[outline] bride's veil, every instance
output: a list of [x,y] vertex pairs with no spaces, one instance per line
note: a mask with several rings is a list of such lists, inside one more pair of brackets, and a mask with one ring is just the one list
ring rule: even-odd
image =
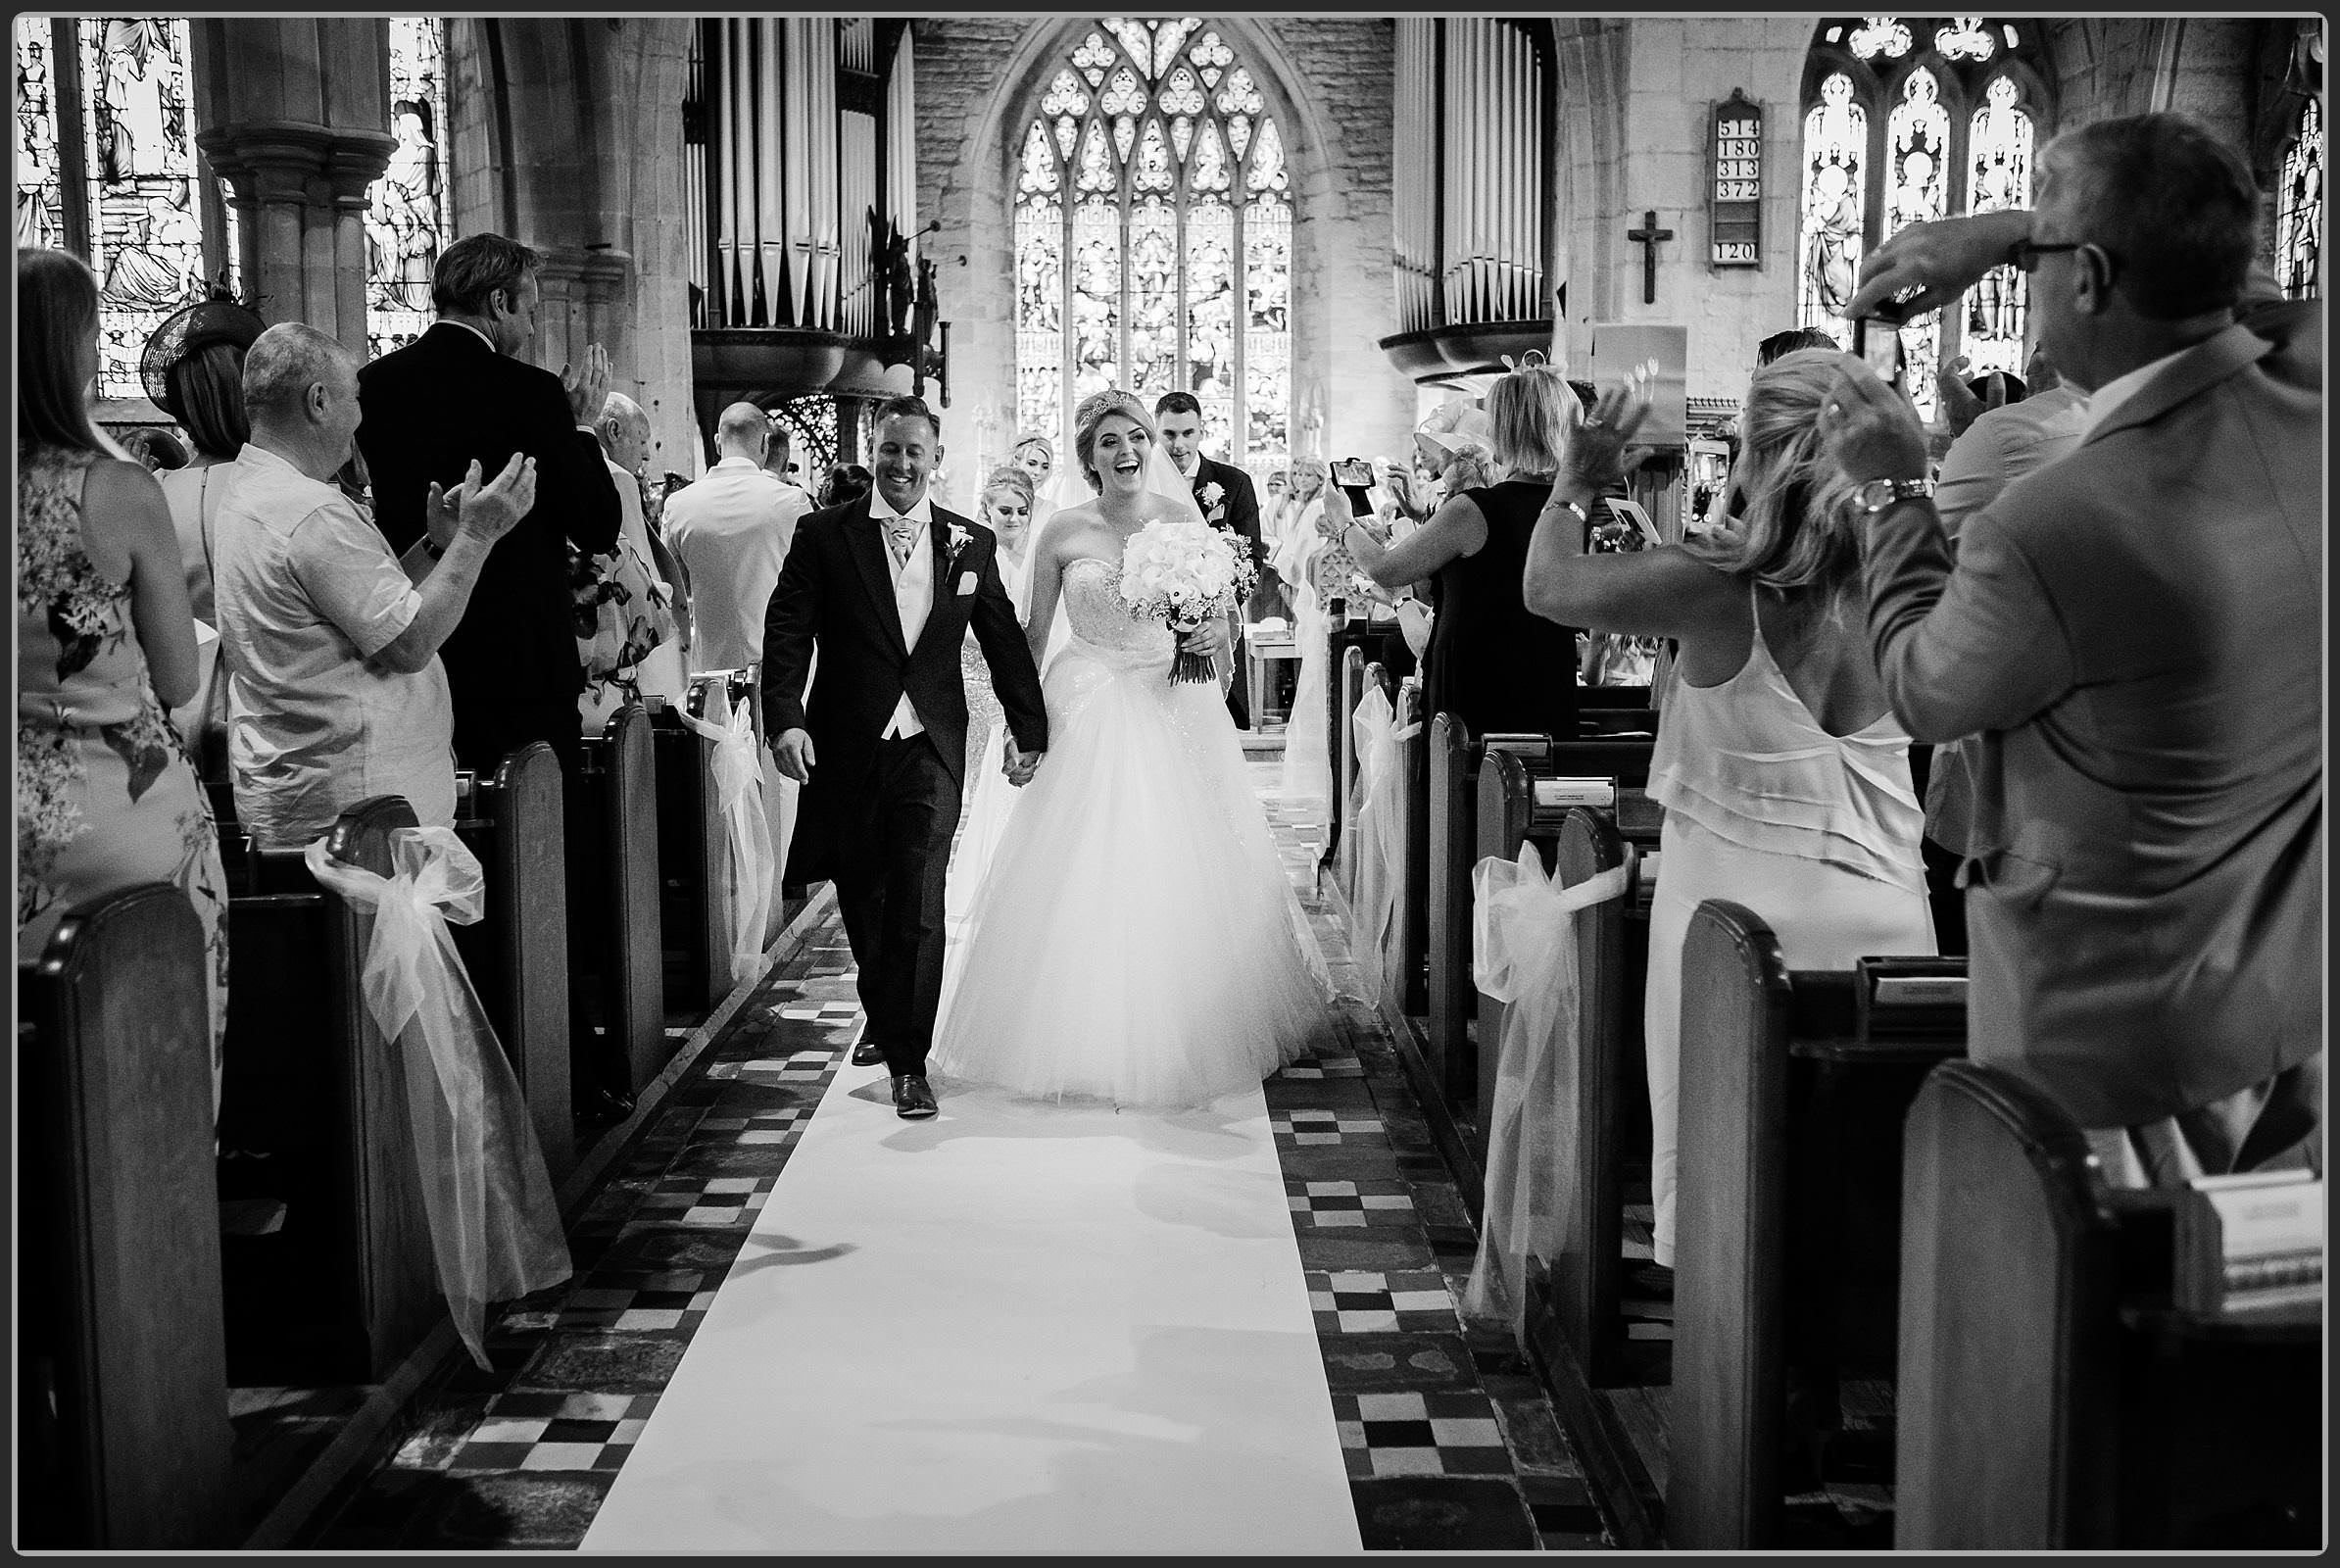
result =
[[1151,444],[1146,478],[1148,492],[1164,504],[1169,514],[1179,519],[1201,522],[1205,519],[1195,501],[1190,481],[1179,471],[1168,456],[1166,448],[1156,439]]

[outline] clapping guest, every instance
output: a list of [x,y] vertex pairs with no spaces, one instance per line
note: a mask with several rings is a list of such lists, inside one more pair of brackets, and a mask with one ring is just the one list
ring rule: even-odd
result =
[[425,825],[452,825],[455,810],[454,711],[439,653],[470,606],[488,555],[535,500],[534,462],[517,455],[484,487],[476,465],[453,493],[432,484],[425,495],[429,532],[402,558],[331,478],[347,460],[361,419],[357,365],[336,340],[299,323],[279,323],[256,339],[244,361],[243,401],[253,434],[228,476],[212,527],[217,597],[228,698],[229,753],[239,823],[261,849],[300,849],[325,833],[342,810],[371,795],[401,795]]
[[227,891],[209,804],[165,713],[194,695],[198,679],[195,626],[170,511],[154,479],[116,449],[90,420],[85,392],[99,370],[99,286],[87,267],[67,252],[19,248],[17,549],[19,699],[16,765],[18,951],[21,963],[37,957],[67,911],[106,893],[147,882],[171,882],[186,895],[203,931],[216,1094],[227,1001]]
[[[1531,612],[1520,588],[1537,507],[1547,493],[1580,413],[1578,401],[1556,369],[1535,364],[1498,379],[1487,395],[1487,417],[1494,453],[1509,476],[1501,483],[1451,493],[1427,523],[1393,546],[1379,530],[1352,525],[1345,540],[1360,571],[1392,594],[1434,579],[1436,615],[1426,658],[1426,712],[1453,712],[1476,737],[1491,733],[1542,733],[1573,740],[1577,732],[1576,632]],[[1442,449],[1448,463],[1463,443],[1453,441]]]
[[194,449],[187,464],[160,479],[180,546],[191,606],[197,620],[216,625],[204,529],[226,472],[250,435],[241,401],[241,371],[245,352],[267,325],[256,314],[226,299],[202,302],[156,329],[172,346],[164,354],[149,353],[149,396],[185,430]]
[[683,632],[673,591],[657,559],[659,552],[643,516],[641,473],[647,463],[651,436],[649,416],[631,397],[609,393],[595,427],[620,502],[621,521],[615,548],[600,557],[573,556],[572,568],[578,578],[578,643],[587,682],[579,704],[587,733],[600,734],[619,705],[653,695],[680,704],[688,681],[682,652]]
[[410,551],[426,533],[425,496],[431,484],[455,485],[473,462],[492,474],[522,451],[539,465],[534,510],[489,554],[472,612],[446,639],[443,661],[455,705],[456,749],[463,766],[489,776],[510,753],[535,740],[549,743],[572,778],[583,758],[577,696],[582,687],[567,550],[602,556],[613,549],[621,518],[618,496],[593,428],[605,403],[609,368],[605,351],[592,345],[579,374],[558,376],[527,362],[537,338],[540,298],[537,253],[502,235],[481,232],[455,242],[437,260],[431,290],[439,319],[415,341],[369,363],[360,373],[366,416],[358,438],[373,481],[376,521],[395,550]]
[[1820,414],[1847,355],[1802,350],[1756,371],[1745,399],[1737,481],[1747,500],[1735,528],[1634,553],[1587,554],[1592,506],[1622,472],[1621,456],[1648,406],[1612,391],[1570,440],[1536,523],[1523,580],[1529,609],[1550,620],[1616,633],[1679,639],[1678,674],[1651,762],[1648,795],[1666,808],[1662,873],[1651,916],[1644,1020],[1653,1136],[1654,1261],[1670,1268],[1675,1249],[1676,1124],[1683,945],[1692,911],[1706,899],[1730,899],[1755,909],[1775,928],[1790,969],[1843,969],[1865,955],[1931,954],[1936,951],[1919,848],[1923,819],[1909,772],[1909,737],[1890,711],[1859,616],[1860,520],[1849,487],[1821,459]]

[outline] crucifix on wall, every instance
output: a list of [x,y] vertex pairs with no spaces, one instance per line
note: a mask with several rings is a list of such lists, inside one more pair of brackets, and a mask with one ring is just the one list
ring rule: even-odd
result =
[[1644,304],[1655,304],[1657,244],[1675,237],[1673,229],[1657,227],[1655,210],[1645,211],[1643,226],[1629,231],[1628,240],[1644,246]]

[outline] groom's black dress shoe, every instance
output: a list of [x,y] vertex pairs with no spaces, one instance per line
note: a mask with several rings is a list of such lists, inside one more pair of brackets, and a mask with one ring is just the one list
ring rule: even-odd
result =
[[851,1058],[852,1064],[857,1066],[866,1066],[883,1064],[886,1058],[882,1045],[872,1039],[866,1037],[853,1048]]
[[939,1106],[926,1078],[922,1075],[897,1074],[892,1077],[893,1098],[900,1117],[906,1119],[922,1119],[937,1114]]

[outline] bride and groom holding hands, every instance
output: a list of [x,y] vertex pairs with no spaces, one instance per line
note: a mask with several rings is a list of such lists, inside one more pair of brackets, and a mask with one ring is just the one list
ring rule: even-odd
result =
[[[855,1063],[887,1065],[897,1113],[912,1120],[937,1113],[927,1063],[952,1078],[1043,1098],[1101,1099],[1125,1106],[1186,1109],[1253,1084],[1306,1052],[1325,1028],[1329,982],[1278,856],[1219,688],[1169,677],[1180,651],[1226,662],[1232,643],[1224,617],[1184,633],[1134,615],[1118,592],[1123,547],[1150,522],[1202,517],[1137,398],[1115,390],[1088,397],[1076,412],[1075,461],[1096,498],[1050,514],[1034,546],[1029,622],[1019,624],[989,529],[935,505],[926,492],[941,423],[917,398],[892,399],[875,410],[873,486],[866,498],[803,517],[766,612],[762,680],[766,725],[781,772],[804,785],[787,881],[833,880],[855,963],[866,1031]],[[1005,716],[1007,777],[1025,789],[979,887],[964,972],[944,1014],[945,881],[962,798],[967,711],[959,649],[972,629]],[[1039,663],[1060,605],[1071,636],[1042,675]],[[816,650],[820,679],[804,697]]]

